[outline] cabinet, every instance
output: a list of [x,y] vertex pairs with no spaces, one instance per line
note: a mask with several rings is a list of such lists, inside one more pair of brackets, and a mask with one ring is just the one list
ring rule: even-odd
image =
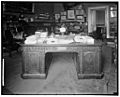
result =
[[102,76],[101,71],[102,73],[101,60],[101,47],[85,47],[81,50],[83,51],[77,56],[76,55],[77,61],[76,65],[77,64],[79,64],[78,67],[80,69],[76,70],[79,72],[78,75],[79,78],[101,78]]
[[84,50],[82,56],[84,57],[82,57],[83,59],[82,63],[83,61],[82,65],[83,63],[83,73],[88,74],[92,74],[101,72],[100,71],[100,69],[98,63],[99,65],[101,61],[100,60],[101,56],[100,58],[100,53],[99,52],[90,50],[91,51],[85,50],[85,52]]

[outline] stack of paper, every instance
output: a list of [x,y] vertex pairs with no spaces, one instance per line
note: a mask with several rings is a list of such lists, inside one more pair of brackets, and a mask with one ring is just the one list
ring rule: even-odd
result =
[[92,37],[88,36],[86,36],[86,43],[89,44],[94,44],[94,39]]
[[47,44],[68,44],[73,42],[73,39],[62,39],[52,38],[48,38],[47,40]]
[[25,44],[36,44],[37,43],[36,38],[36,36],[34,35],[30,35],[32,36],[28,36],[25,41]]
[[47,40],[47,44],[58,44],[58,39],[54,38],[48,38]]
[[73,39],[59,39],[58,42],[60,44],[68,44],[73,42]]
[[76,35],[74,38],[75,42],[78,42],[88,44],[94,44],[94,39],[92,37],[88,36],[84,36]]

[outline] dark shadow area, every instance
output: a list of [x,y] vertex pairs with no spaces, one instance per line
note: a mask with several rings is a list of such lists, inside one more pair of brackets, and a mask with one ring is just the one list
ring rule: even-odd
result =
[[1,94],[4,95],[12,95],[13,93],[8,89],[6,87],[2,87]]
[[52,61],[53,56],[52,53],[46,53],[45,56],[45,71],[48,76],[48,74],[49,68]]

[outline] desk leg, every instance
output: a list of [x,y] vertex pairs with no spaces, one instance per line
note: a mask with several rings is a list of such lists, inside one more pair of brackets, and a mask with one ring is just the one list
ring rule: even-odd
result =
[[78,53],[77,62],[79,70],[78,68],[78,74],[82,74],[83,72],[83,67],[82,60],[83,62],[82,57],[82,52],[80,52]]
[[79,64],[79,62],[80,64],[79,59],[77,55],[79,55],[77,53],[73,53],[72,57],[74,64],[76,68],[77,74],[81,73],[80,72],[80,68]]
[[82,63],[82,52],[78,52],[77,56],[76,54],[74,58],[76,66],[76,67],[78,78],[80,77],[79,74],[80,76],[83,72]]
[[41,78],[46,78],[45,67],[45,54],[41,54],[40,57],[40,72]]

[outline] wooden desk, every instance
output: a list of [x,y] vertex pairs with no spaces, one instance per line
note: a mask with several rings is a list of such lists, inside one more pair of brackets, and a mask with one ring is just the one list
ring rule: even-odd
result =
[[[29,45],[23,45],[23,60],[22,77],[25,78],[46,78],[47,76],[46,68],[46,64],[50,64],[51,61],[49,60],[52,60],[52,53],[51,54],[47,52],[72,52],[73,52],[73,56],[74,62],[75,63],[78,76],[78,78],[101,78],[103,74],[102,75],[101,62],[101,49],[102,45],[98,43],[97,43],[93,45],[89,45],[76,43],[71,43],[73,44],[47,44]],[[46,60],[45,54],[47,53],[49,57]]]

